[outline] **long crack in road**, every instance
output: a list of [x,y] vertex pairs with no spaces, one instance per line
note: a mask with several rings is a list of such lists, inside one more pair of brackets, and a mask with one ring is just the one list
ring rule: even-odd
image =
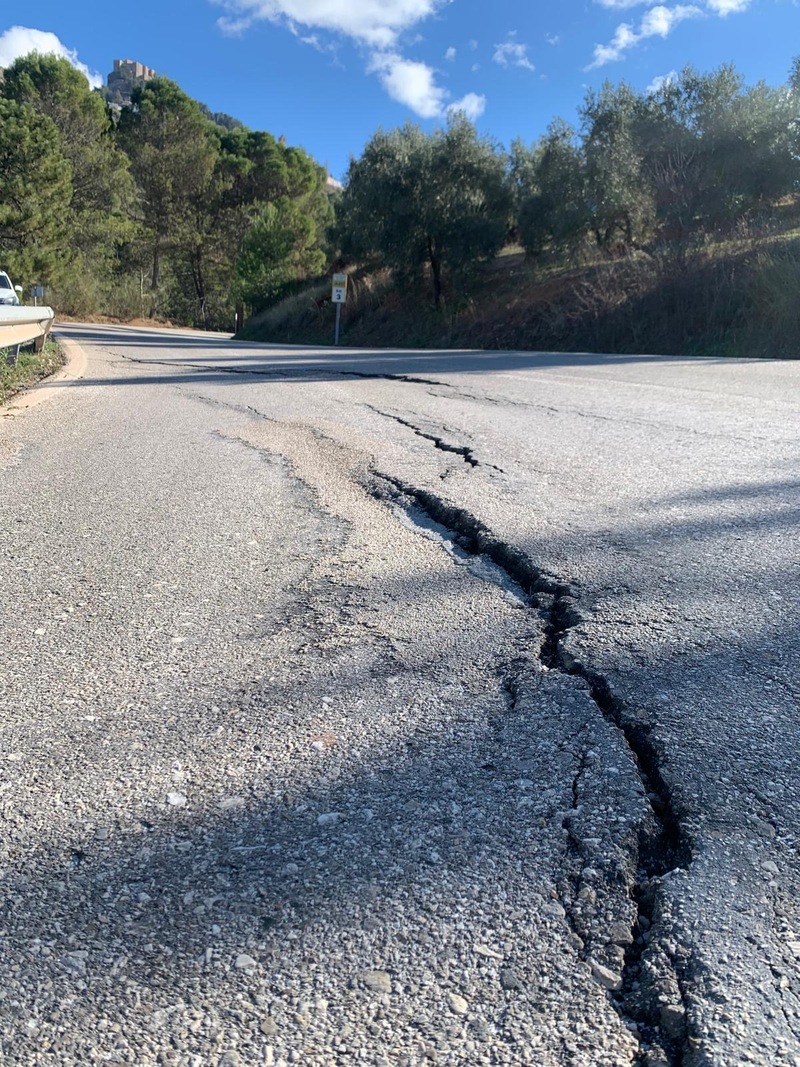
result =
[[87,326],[68,330],[90,356],[86,381],[0,428],[3,528],[0,807],[2,842],[2,1061],[15,1064],[387,1064],[676,1065],[800,1064],[797,735],[796,391],[796,366],[498,353],[345,353],[235,345],[220,337]]

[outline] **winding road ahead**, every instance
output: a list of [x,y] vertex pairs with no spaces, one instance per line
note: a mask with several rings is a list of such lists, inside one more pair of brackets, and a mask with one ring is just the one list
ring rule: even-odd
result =
[[0,1060],[7,1064],[346,1065],[504,1064],[549,1067],[800,1065],[800,553],[800,363],[521,353],[333,350],[246,344],[195,332],[70,325],[58,332],[88,358],[84,379],[55,383],[49,402],[0,419],[0,820]]

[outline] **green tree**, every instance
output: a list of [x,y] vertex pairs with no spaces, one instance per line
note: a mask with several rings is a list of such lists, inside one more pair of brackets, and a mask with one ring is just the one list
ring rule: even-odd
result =
[[637,137],[644,170],[650,185],[661,232],[677,240],[719,229],[728,229],[754,211],[761,211],[792,190],[796,168],[791,134],[793,114],[798,113],[789,89],[774,90],[762,84],[747,89],[737,70],[729,65],[704,75],[688,67],[640,103],[637,125]]
[[790,118],[787,129],[787,135],[793,162],[792,173],[792,184],[795,191],[800,185],[800,56],[796,56],[792,62],[786,91],[787,105],[790,112]]
[[[326,227],[330,221],[324,171],[302,150],[281,144],[268,133],[237,128],[221,138],[216,163],[206,186],[197,189],[188,206],[191,220],[179,249],[195,292],[199,319],[204,325],[221,317],[229,318],[233,295],[231,281],[235,273],[243,282],[248,302],[261,305],[269,294],[258,295],[259,277],[265,285],[270,267],[265,263],[266,275],[256,268],[258,246],[279,223],[297,236],[293,252],[280,269],[284,284],[319,269],[320,249]],[[306,217],[303,227],[296,228],[294,203]],[[264,211],[269,204],[277,205],[277,214]],[[242,256],[247,267],[237,267]],[[265,255],[268,251],[269,241],[262,246]],[[315,256],[306,241],[314,243]],[[245,242],[252,236],[245,256]],[[268,290],[273,292],[273,283],[269,281]]]
[[26,286],[35,281],[52,281],[63,270],[68,246],[69,232],[67,222],[72,193],[70,165],[63,155],[60,137],[53,122],[30,107],[13,100],[0,99],[0,252],[4,265],[14,278]]
[[427,135],[411,123],[390,132],[379,131],[367,145],[361,158],[351,162],[341,206],[340,239],[344,253],[359,256],[374,254],[394,268],[398,277],[419,278],[424,266],[429,269],[434,306],[440,307],[446,270],[453,276],[467,272],[477,262],[495,254],[507,236],[512,205],[511,189],[506,178],[506,160],[491,141],[479,137],[473,125],[459,114],[444,128]]
[[538,256],[548,247],[559,249],[573,249],[586,234],[590,220],[588,211],[585,166],[583,155],[573,128],[558,118],[552,123],[547,132],[527,153],[527,162],[523,154],[524,148],[520,143],[512,147],[512,157],[525,162],[516,162],[517,183],[519,187],[518,228],[521,242],[529,255]]
[[309,198],[296,198],[283,197],[274,202],[265,204],[245,239],[237,264],[238,287],[242,299],[257,311],[281,296],[297,282],[322,272],[326,263],[326,255],[322,247],[326,226],[333,220],[329,204],[315,203]]
[[27,104],[52,120],[60,136],[62,152],[70,164],[72,175],[72,192],[69,221],[73,239],[73,248],[88,249],[96,253],[99,246],[108,245],[122,224],[121,210],[131,190],[126,158],[117,147],[107,109],[100,95],[92,92],[85,76],[74,68],[66,59],[34,53],[16,60],[5,72],[1,93],[7,98]]
[[133,91],[132,107],[121,112],[118,134],[120,143],[128,156],[137,188],[135,214],[148,236],[151,252],[152,317],[157,309],[162,256],[165,252],[192,242],[195,234],[196,219],[192,207],[208,194],[219,155],[219,134],[221,130],[204,117],[198,104],[190,98],[174,83],[164,78],[156,78]]
[[641,155],[635,134],[635,124],[638,113],[639,97],[625,82],[615,87],[606,81],[599,92],[587,92],[581,111],[582,123],[582,145],[585,162],[587,204],[592,231],[599,249],[608,252],[621,243],[628,249],[647,232],[652,218],[652,198],[644,175]]

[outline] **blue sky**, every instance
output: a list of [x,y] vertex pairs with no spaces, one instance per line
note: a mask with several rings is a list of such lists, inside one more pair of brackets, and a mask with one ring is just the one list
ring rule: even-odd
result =
[[114,58],[134,58],[175,79],[189,94],[255,128],[266,129],[304,147],[339,178],[376,128],[397,126],[410,118],[428,128],[444,121],[449,107],[459,106],[474,118],[480,130],[507,144],[518,135],[532,142],[556,114],[573,121],[586,88],[624,79],[640,89],[688,63],[705,70],[733,61],[749,81],[785,82],[792,56],[800,52],[800,7],[797,0],[566,0],[548,4],[520,3],[516,0],[159,0],[137,0],[136,4],[98,5],[97,0],[40,0],[0,19],[0,67],[31,48],[65,53],[93,77],[107,74]]

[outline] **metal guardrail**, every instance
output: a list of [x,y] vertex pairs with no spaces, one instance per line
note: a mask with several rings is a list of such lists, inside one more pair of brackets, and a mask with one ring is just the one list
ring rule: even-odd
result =
[[0,349],[13,349],[14,351],[10,361],[16,359],[20,345],[33,342],[37,352],[41,350],[53,324],[54,312],[50,307],[0,306]]

